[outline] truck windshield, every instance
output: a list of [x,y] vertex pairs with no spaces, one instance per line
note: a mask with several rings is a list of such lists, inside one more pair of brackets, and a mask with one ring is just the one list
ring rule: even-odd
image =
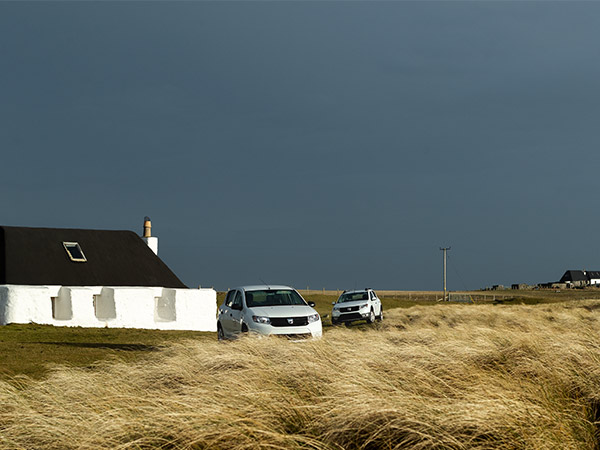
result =
[[306,305],[306,303],[296,291],[290,290],[258,290],[256,291],[246,291],[245,293],[246,303],[249,308],[256,307],[290,305]]

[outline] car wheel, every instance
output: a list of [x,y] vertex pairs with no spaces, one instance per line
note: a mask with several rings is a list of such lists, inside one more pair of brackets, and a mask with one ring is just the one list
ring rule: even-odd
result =
[[375,320],[375,314],[373,309],[371,309],[369,317],[367,318],[367,322],[368,324],[372,324]]
[[220,322],[217,326],[217,330],[218,340],[224,340],[225,338],[223,330],[221,325]]
[[331,322],[334,326],[339,324],[338,320],[332,318]]
[[383,319],[383,309],[382,306],[380,309],[380,313],[378,317],[377,318],[378,321],[382,321]]
[[241,331],[243,333],[247,333],[249,331],[247,326],[245,325],[247,324],[242,324]]
[[346,327],[350,327],[351,325],[351,321],[346,321],[348,322],[344,322],[344,324]]

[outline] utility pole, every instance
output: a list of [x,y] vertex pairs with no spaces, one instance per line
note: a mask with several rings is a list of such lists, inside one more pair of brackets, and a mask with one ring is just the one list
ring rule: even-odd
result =
[[451,247],[446,247],[448,248],[440,248],[441,251],[443,251],[443,301],[447,301],[446,277],[446,263],[447,251],[451,249]]

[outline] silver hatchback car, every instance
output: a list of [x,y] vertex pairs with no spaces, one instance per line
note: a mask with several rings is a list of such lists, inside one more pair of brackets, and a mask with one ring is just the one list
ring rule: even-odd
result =
[[322,323],[319,314],[313,309],[314,303],[307,303],[295,289],[287,286],[279,286],[260,285],[256,286],[243,286],[229,290],[225,299],[218,309],[217,329],[219,339],[231,338],[235,337],[241,333],[252,332],[262,335],[284,335],[292,339],[317,338],[322,337]]

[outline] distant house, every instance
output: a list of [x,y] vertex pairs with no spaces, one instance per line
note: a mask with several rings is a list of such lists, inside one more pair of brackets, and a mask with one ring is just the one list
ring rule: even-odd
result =
[[559,281],[559,283],[565,283],[569,287],[583,287],[593,285],[593,286],[600,285],[600,271],[572,270],[567,270]]
[[586,274],[588,278],[589,282],[590,285],[595,286],[600,285],[600,271],[586,271]]
[[216,292],[212,289],[188,289],[158,256],[158,240],[150,234],[150,219],[145,221],[145,232],[142,238],[130,231],[14,227],[0,226],[0,325],[11,323],[34,323],[66,326],[176,329],[216,331]]

